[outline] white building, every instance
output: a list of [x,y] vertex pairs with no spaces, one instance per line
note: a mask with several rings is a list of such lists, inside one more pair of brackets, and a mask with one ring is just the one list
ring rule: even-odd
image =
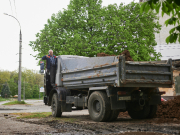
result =
[[[166,28],[165,21],[171,17],[166,14],[164,14],[163,18],[162,16],[161,7],[158,14],[159,19],[159,23],[163,26],[162,27],[160,31],[160,33],[155,33],[155,39],[157,43],[157,46],[155,48],[156,51],[161,53],[162,55],[161,61],[162,60],[166,60],[170,58],[175,59],[173,60],[177,59],[180,59],[180,44],[179,42],[168,44],[166,43],[166,39],[169,35],[169,31],[176,26],[172,25],[168,25]],[[159,88],[160,91],[164,91],[167,93],[162,96],[175,96],[176,94],[175,90],[175,86],[174,84],[172,88]],[[179,76],[180,72],[179,70],[174,70],[173,73],[173,78],[176,78],[174,77]],[[139,0],[139,2],[144,2],[147,0]]]
[[170,16],[166,15],[165,13],[163,17],[162,18],[161,12],[161,10],[158,15],[159,19],[159,22],[162,26],[160,33],[156,34],[158,33],[155,34],[155,39],[157,43],[157,47],[155,48],[158,53],[159,51],[162,55],[162,59],[161,57],[162,60],[167,60],[169,58],[176,59],[180,59],[180,43],[178,41],[175,43],[168,44],[166,43],[166,39],[169,35],[169,31],[176,26],[172,25],[168,25],[166,28],[166,25],[164,23],[166,20],[170,18]]
[[[172,25],[168,25],[167,28],[165,24],[164,24],[166,20],[170,18],[171,17],[166,14],[165,13],[163,17],[162,18],[162,13],[160,9],[158,15],[159,19],[159,23],[163,26],[162,27],[160,31],[161,32],[157,34],[156,32],[155,37],[155,39],[157,43],[157,46],[155,48],[156,51],[161,53],[162,55],[161,61],[162,60],[166,60],[170,58],[175,59],[180,59],[180,44],[179,42],[168,44],[166,43],[166,39],[169,35],[169,31],[176,26]],[[147,0],[139,0],[139,2],[144,2]]]

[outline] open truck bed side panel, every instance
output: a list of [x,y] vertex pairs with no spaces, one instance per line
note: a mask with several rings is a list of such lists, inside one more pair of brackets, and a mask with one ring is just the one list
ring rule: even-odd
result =
[[92,58],[77,56],[64,56],[60,55],[62,56],[58,56],[58,66],[56,78],[56,82],[57,86],[65,87],[68,89],[86,88],[93,87],[102,86],[106,86],[110,85],[116,87],[168,87],[172,87],[173,78],[172,77],[172,60],[155,62],[143,62],[125,61],[125,56],[119,56],[97,57],[92,57]]

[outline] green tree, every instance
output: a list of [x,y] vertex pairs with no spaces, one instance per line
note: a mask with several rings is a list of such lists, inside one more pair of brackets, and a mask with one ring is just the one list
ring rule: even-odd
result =
[[125,50],[129,50],[134,60],[138,61],[159,60],[161,54],[155,52],[154,48],[157,44],[155,41],[155,37],[154,33],[159,32],[160,28],[161,27],[157,21],[156,22],[153,20],[157,20],[156,14],[152,12],[144,13],[140,13],[140,5],[136,3],[131,3],[127,5],[120,4],[119,6],[115,5],[109,5],[106,7],[101,7],[102,1],[100,0],[71,0],[67,10],[52,15],[48,22],[40,32],[36,34],[37,39],[35,41],[31,41],[29,45],[31,46],[34,51],[38,51],[38,54],[34,56],[37,59],[41,58],[44,55],[46,55],[49,49],[53,49],[55,55],[76,55],[94,57],[97,53],[104,52],[110,54],[114,54],[118,55]]
[[38,98],[39,96],[39,89],[38,85],[34,85],[33,88],[33,98]]
[[2,89],[2,88],[6,81],[7,83],[10,78],[10,73],[11,72],[7,71],[0,70],[0,94]]
[[[31,84],[30,85],[27,81],[25,84],[25,97],[26,99],[30,99],[33,98],[33,90]],[[23,94],[23,91],[20,92]]]
[[161,27],[159,23],[154,21],[155,20],[157,19],[156,14],[152,12],[146,13],[140,13],[140,5],[132,2],[133,3],[123,6],[123,4],[120,4],[119,7],[115,4],[116,5],[109,5],[103,9],[105,13],[104,20],[106,28],[106,30],[104,33],[104,39],[105,53],[118,55],[119,54],[123,51],[125,50],[129,50],[132,57],[135,61],[141,61],[158,60],[161,55],[159,54],[161,53],[156,53],[153,47],[157,45],[154,33],[158,33]]
[[28,98],[36,98],[34,97],[38,98],[39,97],[38,88],[36,88],[40,85],[43,86],[44,84],[44,76],[43,76],[40,74],[39,74],[36,72],[35,71],[24,68],[22,70],[22,78],[23,78],[21,83],[22,85],[21,93],[23,96],[24,86],[25,84],[25,97]]
[[158,0],[148,0],[148,1],[143,3],[141,6],[141,12],[146,11],[144,12],[148,12],[151,9],[157,11],[155,12],[159,13],[159,9],[163,10],[162,11],[162,18],[164,14],[166,14],[170,16],[170,18],[165,21],[166,26],[171,25],[172,25],[176,26],[169,31],[169,35],[166,39],[166,43],[174,43],[172,42],[176,43],[176,41],[180,42],[180,21],[179,23],[180,15],[180,0],[164,0],[166,1]]
[[1,95],[3,98],[9,98],[11,93],[9,87],[7,83],[5,84],[4,84],[2,88]]
[[103,33],[103,28],[102,21],[103,13],[101,3],[102,5],[102,0],[87,0],[89,1],[83,0],[72,0],[68,8],[69,11],[75,11],[73,12],[72,12],[74,19],[74,23],[70,25],[73,29],[73,32],[70,28],[73,37],[69,42],[70,47],[74,52],[74,54],[79,55],[87,56],[92,57],[99,53],[103,51],[102,42],[101,44],[102,40],[101,36]]
[[[27,69],[26,68],[22,68],[22,72],[21,89],[21,94],[23,99],[24,89],[25,88],[25,97],[27,98],[31,98],[35,97],[38,98],[39,96],[39,88],[38,90],[37,86],[43,86],[44,84],[44,76],[43,76],[36,71]],[[8,90],[9,88],[12,96],[17,95],[18,95],[18,71],[6,71],[0,70],[0,94],[5,92],[2,93],[2,89],[6,88],[7,89],[5,86],[8,84]],[[25,87],[24,86],[25,84]]]
[[[71,0],[67,10],[62,11],[64,12],[59,12],[57,15],[53,14],[49,20],[48,18],[48,22],[49,23],[45,24],[44,29],[39,32],[41,33],[37,33],[36,36],[37,37],[36,41],[31,41],[30,44],[34,51],[38,51],[39,53],[35,56],[37,59],[40,58],[47,53],[50,48],[53,49],[55,55],[66,54],[74,55],[93,56],[98,53],[97,52],[97,44],[100,33],[98,33],[98,26],[101,21],[99,13],[100,13],[101,9],[101,5],[102,1],[100,0],[96,0],[93,2],[94,0],[88,0],[90,1],[82,0]],[[101,47],[100,44],[99,42],[99,47]]]
[[12,96],[17,95],[18,95],[18,85],[17,84],[14,80],[14,78],[10,78],[10,80],[8,82],[11,93]]

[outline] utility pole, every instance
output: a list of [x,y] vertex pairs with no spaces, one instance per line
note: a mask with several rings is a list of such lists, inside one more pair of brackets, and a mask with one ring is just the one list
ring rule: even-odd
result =
[[20,31],[20,35],[19,48],[19,78],[18,82],[19,80],[18,87],[18,101],[21,101],[21,56],[22,52],[21,54],[22,46],[22,39],[21,28]]
[[21,101],[21,56],[22,52],[21,54],[22,44],[22,39],[21,26],[18,20],[18,19],[13,16],[6,13],[3,14],[6,15],[7,15],[12,17],[18,21],[20,28],[20,32],[19,45],[19,70],[18,83],[18,101]]

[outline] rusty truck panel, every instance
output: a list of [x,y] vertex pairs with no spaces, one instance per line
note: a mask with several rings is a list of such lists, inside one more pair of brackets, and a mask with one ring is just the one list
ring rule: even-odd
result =
[[125,57],[123,55],[119,56],[98,57],[94,57],[90,58],[89,57],[69,56],[64,56],[60,55],[62,56],[58,56],[58,63],[57,76],[61,79],[56,79],[57,86],[64,87],[70,89],[85,88],[103,86],[126,87],[161,87],[168,88],[172,87],[173,82],[172,71],[172,60],[170,59],[167,61],[144,62],[125,61]]

